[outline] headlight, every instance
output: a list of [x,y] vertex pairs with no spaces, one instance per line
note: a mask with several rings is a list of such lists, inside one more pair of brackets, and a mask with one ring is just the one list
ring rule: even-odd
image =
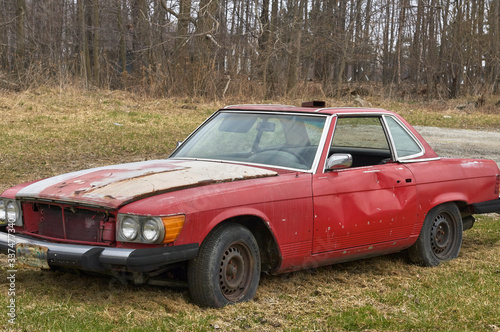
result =
[[150,243],[154,243],[159,239],[163,232],[163,226],[161,222],[161,220],[155,219],[147,219],[142,225],[142,236],[146,242]]
[[5,204],[3,200],[1,198],[0,201],[0,222],[6,222],[6,215]]
[[10,200],[7,204],[6,209],[7,222],[10,223],[15,223],[17,219],[17,210],[15,202],[11,201]]
[[118,225],[116,235],[117,241],[124,242],[145,243],[154,244],[169,243],[175,241],[183,227],[185,219],[185,215],[178,215],[163,217],[151,217],[122,214],[118,214]]
[[17,226],[23,226],[21,207],[20,202],[10,199],[4,199],[0,198],[0,222],[5,223],[13,224]]
[[121,221],[120,226],[120,232],[123,237],[124,241],[132,241],[136,239],[139,232],[140,225],[139,224],[137,220],[131,217],[126,217]]

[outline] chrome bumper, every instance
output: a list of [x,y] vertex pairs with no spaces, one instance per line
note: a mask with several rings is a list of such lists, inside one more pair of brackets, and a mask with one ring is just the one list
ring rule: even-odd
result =
[[13,241],[17,244],[24,243],[40,246],[48,248],[47,255],[47,259],[49,266],[60,266],[92,271],[99,272],[105,272],[118,267],[124,268],[128,271],[133,272],[150,272],[160,267],[179,262],[189,260],[196,257],[199,247],[197,243],[177,246],[139,249],[134,249],[68,244],[48,242],[24,235],[10,234],[0,231],[0,253],[6,254],[11,253]]

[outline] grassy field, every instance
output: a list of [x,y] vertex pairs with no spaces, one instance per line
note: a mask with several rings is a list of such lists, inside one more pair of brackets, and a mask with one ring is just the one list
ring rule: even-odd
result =
[[[255,300],[218,310],[198,308],[190,302],[187,290],[147,286],[122,285],[115,279],[57,271],[44,271],[19,266],[16,276],[16,325],[7,323],[9,281],[7,277],[6,256],[1,255],[0,302],[0,330],[35,331],[146,331],[265,330],[406,331],[410,330],[441,331],[500,331],[500,215],[481,216],[473,229],[466,232],[460,257],[437,268],[424,268],[409,264],[403,253],[276,276],[263,276]],[[69,88],[62,90],[45,88],[21,93],[0,93],[0,191],[16,184],[79,169],[108,164],[167,157],[178,141],[182,140],[202,121],[216,110],[226,104],[272,102],[257,100],[228,100],[223,103],[188,99],[151,99],[115,91],[84,91]],[[500,110],[490,107],[483,110],[457,111],[453,102],[411,103],[367,99],[375,107],[394,110],[406,117],[411,124],[460,128],[500,130]],[[352,99],[326,101],[331,106],[356,106]],[[299,105],[298,100],[274,101]]]

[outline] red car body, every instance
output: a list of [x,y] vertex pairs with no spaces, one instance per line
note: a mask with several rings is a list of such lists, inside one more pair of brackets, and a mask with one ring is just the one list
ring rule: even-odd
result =
[[[415,262],[430,266],[457,256],[458,251],[441,256],[453,239],[451,229],[456,229],[461,243],[461,231],[472,227],[474,213],[500,212],[499,188],[500,174],[497,164],[490,160],[440,158],[417,132],[397,114],[383,110],[369,109],[245,105],[225,108],[217,113],[244,114],[288,115],[287,121],[297,115],[320,119],[324,124],[313,161],[304,169],[237,160],[183,157],[176,152],[168,159],[111,166],[71,173],[10,188],[2,194],[6,227],[0,235],[0,249],[11,258],[15,250],[19,260],[34,266],[49,268],[60,266],[112,274],[131,279],[136,283],[154,282],[161,272],[188,267],[188,281],[193,299],[201,305],[217,307],[230,303],[252,299],[261,271],[279,273],[395,252],[411,248]],[[389,157],[379,162],[362,165],[327,167],[334,147],[332,141],[339,124],[340,119],[349,119],[347,133],[360,126],[360,118],[379,121],[389,143]],[[159,243],[145,243],[138,238],[130,241],[121,241],[130,229],[122,226],[127,216],[146,218],[154,216],[185,218],[173,238]],[[388,129],[391,125],[415,142],[413,158],[397,157],[397,133]],[[232,258],[218,257],[212,262],[218,239],[245,230],[241,238],[252,237],[252,241],[232,239],[223,251]],[[198,297],[204,279],[218,277],[225,286]],[[341,146],[339,157],[358,157],[355,152],[372,150]],[[453,207],[431,218],[428,232],[422,230],[430,213],[448,205]],[[225,270],[197,278],[218,261]],[[433,261],[426,258],[426,251],[435,252],[438,259]],[[8,211],[15,215],[13,204],[20,208],[14,220],[9,218]],[[430,249],[424,249],[427,233],[431,234]],[[447,216],[456,216],[455,209],[460,212],[455,221],[446,222]],[[254,265],[259,265],[240,276],[239,271]],[[276,130],[273,125],[263,129],[260,134]],[[242,285],[235,286],[230,282],[236,278]],[[274,158],[270,153],[264,153],[262,158]],[[292,160],[291,156],[280,155],[282,159]],[[119,234],[118,227],[123,227],[124,236]],[[15,234],[15,243],[8,237]],[[232,230],[228,224],[239,226]],[[166,229],[173,226],[164,222]],[[221,226],[229,229],[224,234]]]

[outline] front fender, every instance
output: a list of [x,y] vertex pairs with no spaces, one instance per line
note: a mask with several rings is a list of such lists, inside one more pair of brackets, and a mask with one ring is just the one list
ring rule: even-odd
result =
[[238,207],[224,210],[219,213],[213,218],[210,221],[206,226],[206,231],[205,236],[214,228],[219,224],[229,219],[247,216],[252,216],[261,219],[268,229],[273,233],[272,226],[269,219],[267,215],[266,215],[260,210],[255,208],[249,207]]

